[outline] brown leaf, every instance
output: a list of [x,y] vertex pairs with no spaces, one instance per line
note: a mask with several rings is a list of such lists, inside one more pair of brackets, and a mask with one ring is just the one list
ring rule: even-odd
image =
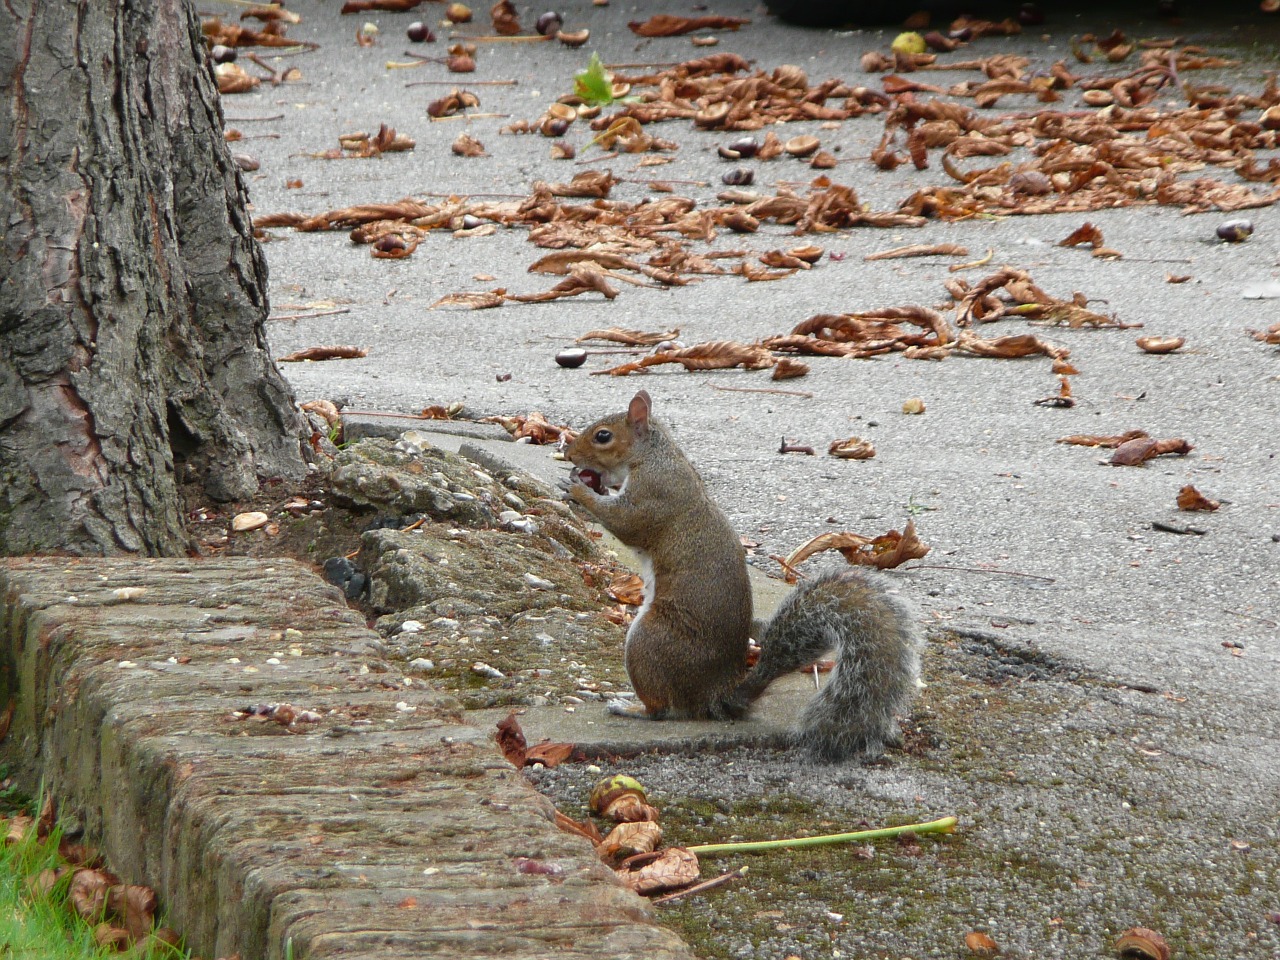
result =
[[1184,345],[1185,341],[1183,337],[1141,337],[1136,339],[1136,345],[1143,351],[1150,354],[1168,354],[1176,351]]
[[637,870],[619,870],[615,873],[625,885],[641,895],[679,888],[696,882],[700,874],[700,869],[696,855],[683,847],[673,847],[665,850],[655,859]]
[[154,925],[155,914],[158,907],[158,897],[153,889],[145,886],[129,884],[114,884],[107,892],[106,907],[108,916],[123,923],[131,940],[137,942],[145,938]]
[[11,697],[3,711],[0,715],[0,742],[4,741],[10,728],[16,707],[16,697]]
[[324,419],[327,425],[331,427],[341,425],[341,413],[333,402],[321,399],[306,402],[300,405],[301,410],[315,413]]
[[82,843],[70,841],[64,837],[59,841],[59,856],[71,866],[96,867],[102,866],[102,857],[100,853]]
[[721,16],[684,17],[666,14],[657,14],[643,22],[631,21],[628,25],[632,32],[640,36],[649,37],[663,37],[678,36],[702,29],[725,30],[736,30],[751,23],[751,19],[735,17]]
[[499,0],[489,9],[495,33],[504,36],[512,36],[521,33],[521,28],[515,6],[508,0]]
[[1072,247],[1087,244],[1094,248],[1100,248],[1103,244],[1103,236],[1101,230],[1091,223],[1086,222],[1057,244],[1061,247]]
[[690,347],[665,351],[647,356],[636,362],[639,368],[668,363],[679,363],[687,370],[727,369],[742,366],[747,369],[761,369],[771,366],[776,362],[769,350],[759,344],[746,344],[734,341],[711,341]]
[[784,357],[777,360],[772,370],[771,377],[774,381],[796,378],[804,376],[810,372],[810,368],[807,364],[789,357]]
[[872,443],[855,436],[840,440],[833,441],[830,445],[828,451],[830,455],[841,459],[864,460],[874,458],[876,453],[875,449]]
[[602,199],[607,197],[613,185],[618,182],[609,171],[585,171],[574,176],[568,184],[560,183],[544,183],[540,181],[534,185],[535,192],[540,187],[550,192],[553,196]]
[[642,580],[639,576],[628,571],[621,571],[612,577],[606,589],[609,596],[618,602],[632,606],[640,606],[644,600],[644,585]]
[[25,885],[27,895],[33,897],[45,897],[52,893],[57,884],[66,874],[70,868],[63,866],[55,868],[46,868],[34,876],[28,878]]
[[24,842],[35,829],[35,820],[29,816],[20,814],[12,817],[8,820],[4,843],[10,846]]
[[413,9],[425,0],[346,0],[340,12],[344,14],[373,11],[404,12]]
[[614,827],[597,848],[597,855],[606,863],[618,863],[634,855],[649,853],[656,849],[660,843],[663,835],[662,827],[655,822],[649,821],[621,823]]
[[1073,435],[1057,439],[1057,443],[1107,448],[1116,448],[1129,441],[1148,437],[1147,432],[1140,430],[1131,430],[1119,435]]
[[215,76],[219,93],[225,95],[246,92],[255,88],[260,85],[260,80],[249,75],[244,69],[233,63],[221,63],[215,69]]
[[793,270],[802,269],[807,270],[812,267],[809,262],[785,253],[780,250],[773,250],[760,255],[759,259],[764,265],[776,268]]
[[673,341],[677,339],[679,334],[679,327],[666,332],[648,332],[637,330],[612,327],[605,329],[598,329],[590,331],[577,338],[576,342],[584,342],[594,340],[600,340],[638,346],[652,346],[665,341]]
[[102,922],[96,925],[93,930],[94,942],[100,947],[118,951],[123,951],[131,945],[130,933],[125,929],[106,922]]
[[578,265],[571,270],[569,277],[557,284],[550,290],[534,294],[507,294],[506,299],[523,303],[542,302],[593,292],[601,292],[608,301],[617,297],[618,291],[608,283],[603,273],[586,265]]
[[505,288],[490,292],[480,292],[458,293],[444,296],[431,305],[431,309],[446,306],[465,306],[474,310],[501,307],[507,298]]
[[965,944],[970,953],[980,958],[993,958],[999,955],[1000,949],[996,941],[986,934],[976,931],[972,931],[965,936]]
[[998,358],[1018,358],[1036,355],[1044,355],[1057,359],[1066,357],[1070,353],[1067,348],[1051,345],[1030,334],[1014,335],[992,338],[979,337],[968,330],[961,330],[953,348],[958,351],[976,356]]
[[551,768],[556,766],[572,757],[576,745],[570,743],[543,741],[528,749],[527,764],[540,763],[546,767]]
[[1114,466],[1137,466],[1154,457],[1167,454],[1187,455],[1194,447],[1182,438],[1175,438],[1156,440],[1147,436],[1126,441],[1117,447],[1109,463]]
[[45,796],[36,821],[36,828],[37,836],[41,839],[48,837],[52,831],[56,822],[56,812],[52,794],[50,793]]
[[95,922],[103,916],[107,901],[108,891],[115,883],[114,878],[104,871],[94,869],[82,868],[74,871],[68,890],[68,902],[80,917],[90,922]]
[[598,844],[603,840],[595,824],[589,821],[575,821],[556,809],[555,814],[555,824],[560,830],[585,838],[594,844]]
[[448,94],[429,103],[426,111],[430,117],[437,118],[456,115],[468,108],[480,106],[480,101],[477,95],[469,91],[454,89]]
[[883,569],[891,569],[910,559],[920,559],[931,550],[918,539],[913,521],[909,521],[902,533],[892,531],[874,538],[870,538],[848,532],[820,534],[800,546],[785,559],[785,566],[791,569],[818,552],[837,549],[850,564],[874,566]]
[[464,157],[480,157],[487,156],[486,150],[481,142],[468,134],[463,133],[458,136],[451,146],[452,152],[456,155]]
[[549,254],[536,261],[526,269],[531,273],[544,273],[558,275],[567,275],[575,265],[585,262],[591,262],[606,270],[625,269],[641,269],[640,264],[621,254],[605,250],[592,250],[570,249]]
[[1178,508],[1183,511],[1214,511],[1220,508],[1221,503],[1205,496],[1192,485],[1184,485],[1179,491],[1176,500]]
[[363,358],[368,356],[368,349],[354,346],[336,345],[307,348],[278,358],[276,362],[290,362],[321,361],[335,359],[348,359]]
[[505,758],[510,763],[518,770],[523,768],[527,762],[527,742],[516,716],[514,709],[503,719],[497,722],[496,741]]
[[870,254],[864,257],[864,261],[930,256],[969,256],[969,251],[967,247],[955,244],[943,243],[945,244],[916,244],[899,247]]
[[562,437],[567,441],[574,439],[576,432],[566,426],[551,424],[539,411],[533,411],[528,414],[511,417],[499,416],[481,418],[481,423],[497,423],[505,429],[517,440],[527,439],[536,445],[559,442]]

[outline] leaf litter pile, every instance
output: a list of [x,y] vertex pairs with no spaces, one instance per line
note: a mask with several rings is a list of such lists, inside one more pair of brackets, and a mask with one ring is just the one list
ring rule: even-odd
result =
[[[516,294],[504,287],[448,293],[432,306],[476,310],[590,295],[612,302],[627,285],[675,288],[719,276],[766,283],[822,267],[826,251],[815,240],[856,227],[899,228],[982,217],[1094,211],[1138,204],[1169,204],[1189,213],[1244,210],[1280,200],[1280,158],[1260,159],[1280,137],[1280,90],[1272,73],[1255,94],[1194,80],[1198,72],[1237,64],[1180,41],[1087,35],[1071,44],[1073,57],[1044,66],[1021,54],[968,55],[974,40],[1019,32],[1017,23],[959,19],[948,34],[927,33],[922,40],[930,52],[867,52],[858,79],[814,79],[794,64],[762,69],[735,53],[718,53],[646,69],[607,69],[595,54],[570,93],[550,105],[539,118],[510,122],[501,132],[562,137],[573,123],[590,125],[601,162],[628,154],[643,155],[640,168],[666,164],[680,144],[648,132],[659,124],[684,123],[707,133],[746,134],[719,147],[722,159],[758,165],[731,171],[713,202],[676,194],[670,183],[649,182],[659,196],[630,201],[613,196],[620,179],[609,169],[586,170],[561,181],[536,181],[527,196],[498,200],[460,196],[363,204],[314,213],[276,213],[255,216],[256,230],[343,231],[378,259],[410,258],[434,230],[465,239],[516,227],[545,252],[528,270],[558,279],[543,291]],[[935,362],[954,356],[1002,359],[1047,358],[1057,386],[1035,404],[1072,408],[1070,350],[1032,331],[990,335],[978,331],[999,320],[1034,326],[1121,330],[1140,326],[1095,311],[1085,293],[1050,294],[1025,271],[1005,266],[976,281],[948,279],[945,304],[901,304],[819,314],[757,341],[717,340],[687,345],[664,333],[632,346],[643,356],[593,373],[620,377],[672,365],[687,370],[770,370],[774,381],[802,377],[810,370],[800,357],[867,358],[884,355]],[[942,171],[950,182],[914,190],[892,210],[872,210],[830,170],[838,164]],[[787,122],[818,121],[825,132],[863,115],[881,118],[882,135],[868,157],[838,161],[816,136],[778,134]],[[373,159],[415,144],[384,125],[377,135],[344,135],[338,150],[309,156]],[[630,26],[641,36],[669,37],[704,29],[739,29],[750,22],[661,16]],[[750,189],[757,170],[774,161],[804,162],[816,172],[808,181],[779,180],[772,191]],[[1186,441],[1142,438],[1109,462],[1136,466],[1155,456],[1189,451]],[[479,95],[459,87],[428,105],[431,118],[448,118],[480,106]],[[968,256],[955,244],[914,244],[867,256],[867,260],[919,256]],[[1087,222],[1059,244],[1086,247],[1099,259],[1122,259]],[[869,460],[875,447],[853,436],[830,443],[829,456]],[[206,22],[211,41],[256,43],[257,33]],[[796,239],[763,252],[745,249],[755,234],[776,236],[779,227]],[[1138,347],[1154,355],[1178,350],[1182,337],[1142,337]],[[464,133],[452,146],[458,157],[487,155],[480,142]],[[288,360],[356,356],[355,348],[324,347]],[[509,23],[510,3],[493,8],[494,30],[509,35],[520,28]],[[577,151],[557,140],[551,156],[570,159]],[[940,72],[973,74],[972,79],[932,82]],[[268,21],[268,37],[283,37],[285,22]],[[1275,329],[1252,335],[1261,342],[1275,342]],[[742,249],[713,247],[722,237]],[[979,267],[990,257],[950,269]]]
[[[954,816],[925,823],[847,833],[759,841],[662,847],[663,833],[660,810],[652,804],[644,786],[633,777],[618,773],[598,781],[590,792],[588,807],[592,815],[613,826],[603,835],[593,820],[577,821],[556,809],[555,822],[560,829],[591,842],[598,856],[624,885],[644,896],[663,894],[652,902],[665,903],[692,894],[705,892],[748,875],[745,865],[702,882],[700,857],[768,852],[898,837],[899,842],[914,842],[919,834],[953,834],[958,822]],[[573,745],[545,742],[529,746],[514,712],[497,724],[496,740],[506,759],[519,769],[535,764],[553,767],[574,757]],[[519,856],[514,866],[518,872],[558,878],[564,871],[557,863]]]
[[[1131,41],[1121,33],[1073,41],[1074,64],[1062,59],[1045,68],[1018,54],[966,57],[966,46],[986,35],[1018,32],[1016,23],[961,19],[947,37],[931,32],[923,40],[935,53],[866,53],[858,80],[813,79],[793,64],[763,71],[735,53],[717,53],[642,72],[607,72],[594,55],[576,90],[551,105],[540,119],[510,123],[503,132],[563,135],[571,123],[585,120],[597,135],[588,147],[614,151],[599,158],[677,150],[679,145],[645,132],[656,123],[679,121],[708,132],[751,133],[795,121],[821,121],[826,130],[864,114],[882,117],[883,134],[869,158],[839,161],[881,168],[938,166],[952,182],[914,190],[893,210],[870,210],[852,187],[823,172],[838,163],[816,136],[781,137],[772,129],[719,148],[725,160],[801,159],[820,172],[805,185],[781,180],[772,192],[750,190],[754,170],[737,170],[713,203],[675,194],[669,184],[650,183],[668,195],[631,202],[610,196],[620,180],[610,171],[590,169],[563,182],[537,181],[525,198],[496,202],[464,197],[363,204],[312,214],[282,212],[256,216],[255,229],[347,230],[351,240],[383,259],[409,258],[433,230],[464,237],[492,235],[499,227],[524,228],[530,243],[551,251],[528,270],[563,278],[540,293],[512,293],[505,287],[448,294],[433,306],[480,309],[596,294],[610,302],[625,285],[676,287],[720,275],[756,282],[780,280],[818,266],[825,250],[812,242],[760,252],[701,248],[725,234],[746,239],[768,225],[815,238],[860,226],[897,228],[980,217],[1092,211],[1136,204],[1170,204],[1188,212],[1233,211],[1273,204],[1280,196],[1280,160],[1258,155],[1276,149],[1280,128],[1280,91],[1272,74],[1257,93],[1236,93],[1221,85],[1193,82],[1196,71],[1234,66],[1234,62],[1172,40]],[[736,345],[724,340],[644,358],[640,366],[679,362],[688,369],[775,367],[777,353],[865,357],[896,350],[911,358],[938,359],[954,353],[991,357],[1049,356],[1063,362],[1066,352],[1029,335],[984,339],[968,329],[973,318],[986,323],[990,292],[976,294],[954,332],[932,309],[914,305],[809,321],[758,345]],[[1027,319],[1078,326],[1123,326],[1097,322],[1078,293],[1070,301],[1025,296],[1019,308]],[[414,145],[385,126],[377,134],[344,136],[340,148],[312,156],[370,158]],[[747,26],[729,19],[663,17],[631,26],[644,36],[673,36],[703,28]],[[447,117],[480,101],[473,92],[457,89],[431,104],[432,117]],[[917,245],[874,256],[963,255],[963,247]],[[218,41],[256,42],[214,21],[205,31]],[[460,157],[487,155],[480,142],[464,134],[453,146]],[[934,71],[972,72],[976,78],[942,85],[928,80]],[[1100,259],[1124,255],[1084,237]],[[572,157],[575,151],[558,140],[553,156]],[[1054,404],[1070,406],[1065,383]],[[667,163],[668,156],[650,156],[641,165]],[[283,23],[272,22],[270,35],[283,37]],[[998,113],[1015,101],[1023,109]]]
[[19,814],[0,821],[0,837],[7,847],[26,847],[57,842],[56,862],[26,879],[24,894],[29,900],[43,898],[54,904],[65,904],[65,908],[92,931],[92,938],[99,948],[112,952],[131,950],[130,956],[185,956],[179,935],[172,929],[156,925],[159,902],[155,891],[147,886],[125,883],[105,868],[100,853],[82,844],[68,841],[55,826],[54,805],[47,796],[38,817]]

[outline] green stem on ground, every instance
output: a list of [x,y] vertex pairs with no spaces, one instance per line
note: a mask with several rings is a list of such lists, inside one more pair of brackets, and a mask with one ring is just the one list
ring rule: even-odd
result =
[[918,834],[929,833],[954,833],[958,821],[956,817],[950,816],[930,822],[893,827],[811,837],[763,841],[731,842],[687,847],[688,850],[700,856],[727,852],[742,853],[762,852],[777,849],[790,849],[893,837],[909,832]]

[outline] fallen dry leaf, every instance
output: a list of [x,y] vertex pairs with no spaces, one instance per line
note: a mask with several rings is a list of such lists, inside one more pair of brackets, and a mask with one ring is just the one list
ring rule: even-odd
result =
[[1248,330],[1247,332],[1253,339],[1263,343],[1280,345],[1280,322],[1270,326],[1266,331]]
[[527,761],[527,742],[516,716],[514,709],[504,718],[497,723],[495,739],[505,759],[518,770],[523,768]]
[[999,955],[1000,949],[996,941],[986,934],[976,931],[972,931],[965,936],[965,944],[970,953],[980,958],[993,958]]
[[[871,538],[849,532],[827,533],[811,538],[791,553],[785,560],[784,565],[788,570],[792,570],[805,560],[817,553],[829,550],[837,550],[850,564],[874,566],[883,569],[891,569],[910,559],[918,559],[927,555],[930,549],[918,539],[913,521],[909,521],[902,533],[892,530],[885,534]],[[795,582],[789,575],[788,582]]]
[[1057,439],[1057,443],[1107,448],[1116,448],[1129,441],[1148,437],[1147,432],[1140,430],[1133,430],[1117,435],[1073,435]]
[[1183,486],[1179,491],[1176,500],[1179,510],[1190,512],[1197,511],[1214,511],[1220,508],[1220,502],[1206,497],[1191,484]]
[[1184,345],[1185,341],[1183,337],[1141,337],[1136,340],[1136,345],[1143,351],[1150,354],[1168,354],[1176,351]]
[[481,142],[468,134],[463,133],[458,136],[451,146],[452,153],[462,157],[480,157],[487,156],[486,150]]
[[12,845],[24,842],[31,831],[35,829],[35,819],[27,815],[18,814],[10,818],[7,822],[4,841],[6,845]]
[[624,376],[647,367],[669,363],[679,363],[687,370],[727,369],[739,366],[749,369],[760,369],[772,366],[776,361],[768,349],[760,344],[746,344],[734,341],[713,341],[685,348],[668,350],[647,356],[637,361],[601,371],[594,371],[593,375],[601,374],[605,375]]
[[102,917],[107,901],[108,891],[116,882],[115,878],[103,870],[84,868],[74,871],[68,890],[68,901],[79,916],[86,920],[95,921]]
[[700,869],[696,855],[682,847],[672,847],[663,851],[655,859],[636,870],[619,869],[614,873],[629,888],[642,895],[680,888],[696,882],[700,874]]
[[327,400],[317,399],[300,404],[302,410],[315,413],[322,417],[329,427],[341,424],[341,414],[335,404]]
[[864,460],[874,458],[876,453],[875,449],[872,443],[855,436],[846,439],[833,441],[829,446],[828,453],[832,456],[842,459]]
[[354,346],[336,345],[307,348],[277,358],[277,362],[298,362],[364,358],[368,356],[368,349]]
[[1102,231],[1091,223],[1087,222],[1070,234],[1058,244],[1059,246],[1070,247],[1087,244],[1095,248],[1101,247],[1103,243]]
[[642,37],[664,37],[677,36],[703,29],[724,30],[737,30],[742,26],[751,24],[751,20],[746,18],[723,16],[684,17],[666,14],[659,14],[650,17],[647,21],[631,21],[628,25],[632,32]]
[[259,86],[261,81],[257,78],[250,75],[235,63],[223,63],[217,65],[215,69],[215,77],[219,93],[225,95],[247,92]]
[[1154,457],[1168,454],[1177,455],[1188,455],[1194,447],[1182,438],[1158,440],[1145,436],[1126,441],[1117,446],[1109,464],[1115,466],[1137,466]]
[[561,742],[543,741],[529,748],[527,754],[527,763],[531,765],[537,763],[549,768],[555,767],[569,759],[573,754],[575,748],[574,744]]
[[115,951],[124,951],[131,944],[131,937],[127,930],[110,923],[102,922],[94,926],[93,935],[95,943],[100,947]]
[[115,884],[107,891],[106,904],[107,916],[123,923],[131,941],[136,942],[146,937],[154,925],[155,914],[158,907],[158,898],[154,890],[145,886],[129,884]]
[[508,0],[499,0],[489,10],[495,33],[502,36],[513,36],[521,33],[521,28],[515,6]]
[[606,589],[607,594],[613,599],[626,605],[639,607],[644,601],[644,587],[643,580],[637,575],[628,571],[622,570],[612,577]]
[[612,327],[610,328],[593,330],[578,337],[576,342],[584,342],[594,340],[598,340],[638,346],[652,346],[668,341],[675,341],[679,334],[679,327],[666,332],[648,332],[637,330]]
[[663,835],[661,825],[651,821],[620,823],[614,827],[597,848],[597,854],[604,862],[615,864],[637,854],[649,853],[656,849],[660,843]]
[[804,376],[810,372],[810,368],[807,364],[789,357],[783,357],[776,361],[771,374],[771,379],[776,380],[792,379]]
[[969,251],[967,247],[955,244],[943,243],[945,244],[914,244],[877,252],[865,256],[864,260],[869,261],[930,256],[969,256]]
[[576,821],[556,809],[555,814],[555,825],[561,830],[584,838],[595,844],[599,844],[603,839],[595,825],[589,821]]
[[563,437],[567,443],[578,435],[569,427],[550,423],[541,412],[533,411],[526,415],[485,417],[478,421],[484,423],[497,423],[505,429],[517,440],[527,439],[535,445],[558,443]]
[[373,11],[402,12],[412,10],[425,0],[346,0],[340,12],[344,14]]
[[444,306],[464,306],[474,310],[501,307],[506,300],[506,290],[501,288],[491,292],[473,292],[450,294],[443,297],[432,304],[430,309],[434,309]]

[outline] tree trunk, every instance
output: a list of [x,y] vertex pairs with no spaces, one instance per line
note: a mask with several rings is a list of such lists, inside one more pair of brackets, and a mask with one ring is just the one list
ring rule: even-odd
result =
[[229,501],[255,492],[260,477],[303,475],[303,426],[288,386],[268,354],[264,324],[267,313],[265,260],[251,233],[243,182],[223,140],[219,98],[191,0],[10,0],[0,10],[0,76],[5,82],[0,119],[0,221],[4,228],[0,313],[0,553],[181,554],[189,548],[177,486],[192,483],[212,500]]

